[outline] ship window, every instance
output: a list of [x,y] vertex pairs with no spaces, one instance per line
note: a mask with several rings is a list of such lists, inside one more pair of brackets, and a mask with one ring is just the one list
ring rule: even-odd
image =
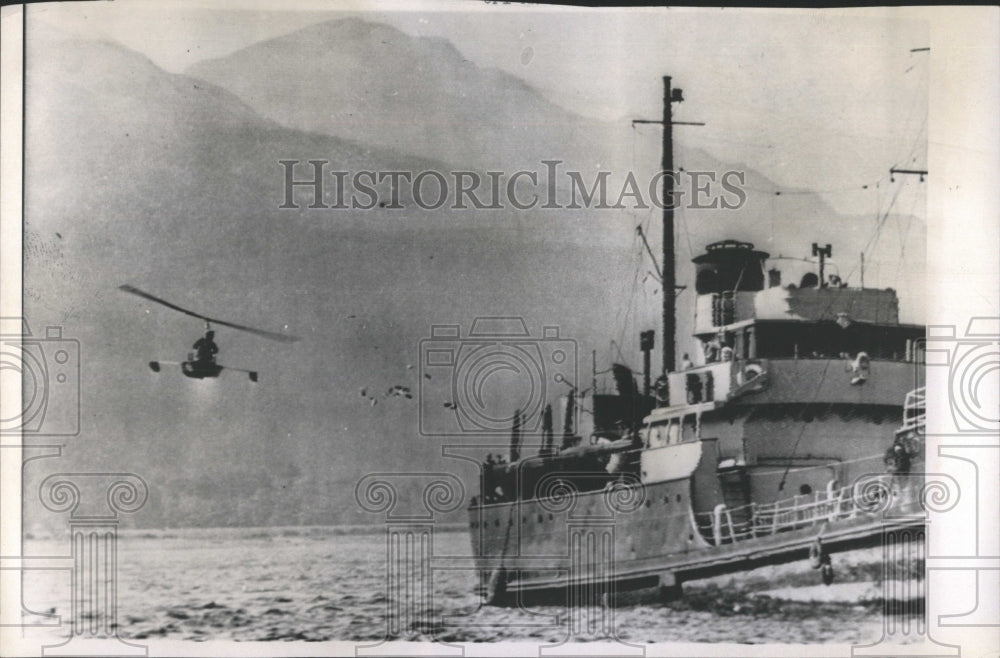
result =
[[800,488],[800,494],[804,495],[808,495],[812,493],[813,490],[809,484],[803,484]]
[[677,502],[681,502],[682,498],[681,494],[677,494],[676,499]]
[[648,508],[651,507],[652,501],[649,499],[648,498],[645,502],[645,506]]
[[527,523],[527,517],[522,517],[522,523],[525,524]]
[[553,520],[553,516],[550,512],[548,515],[548,519],[551,521]]
[[539,514],[538,517],[538,522],[540,523],[544,522],[544,520],[543,515]]
[[500,521],[498,517],[496,520],[495,518],[495,526],[498,527],[500,526]]
[[668,428],[668,444],[672,445],[680,442],[680,426],[676,423],[672,422]]
[[682,433],[682,437],[684,441],[690,441],[696,439],[696,422],[694,414],[686,417],[683,424]]
[[669,504],[669,496],[664,496],[663,501],[665,505],[668,504]]
[[477,522],[471,522],[471,527],[473,528],[477,528]]
[[865,351],[871,358],[897,360],[905,357],[907,339],[913,340],[923,335],[922,328],[902,327],[889,327],[860,322],[855,322],[843,329],[833,321],[810,322],[772,323],[754,328],[756,335],[751,337],[749,327],[743,344],[749,358],[776,358],[791,357],[797,354],[799,358],[837,358],[843,353],[853,358],[860,351]]

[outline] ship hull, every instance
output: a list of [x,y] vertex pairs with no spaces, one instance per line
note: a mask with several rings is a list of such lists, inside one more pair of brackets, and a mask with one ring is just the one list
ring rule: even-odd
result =
[[[725,514],[696,514],[691,507],[692,479],[686,479],[469,508],[473,550],[484,587],[495,603],[558,592],[570,588],[584,588],[593,593],[609,594],[653,587],[674,592],[684,582],[779,563],[810,559],[816,568],[832,553],[880,545],[894,532],[895,540],[923,540],[924,518],[921,502],[922,478],[916,475],[881,475],[844,488],[755,508],[753,516],[739,523]],[[498,574],[503,573],[503,587],[496,588]]]

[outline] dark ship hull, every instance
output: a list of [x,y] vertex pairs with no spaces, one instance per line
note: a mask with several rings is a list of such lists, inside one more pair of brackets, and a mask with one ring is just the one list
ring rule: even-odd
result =
[[[797,405],[734,405],[703,413],[700,431],[717,434],[722,427],[742,427],[741,434],[767,437],[785,422],[784,430],[770,439],[796,439],[802,451],[794,461],[771,457],[762,450],[751,465],[725,458],[725,442],[716,437],[639,450],[638,469],[610,475],[606,469],[560,468],[557,457],[523,459],[505,470],[513,477],[512,490],[524,491],[522,499],[474,505],[469,508],[472,543],[485,594],[494,604],[543,595],[563,596],[567,588],[585,591],[586,595],[617,596],[632,590],[653,590],[666,597],[679,594],[682,582],[808,558],[814,568],[827,570],[833,553],[880,545],[888,532],[921,539],[924,524],[922,390],[908,396],[907,407],[827,405],[825,411],[811,411]],[[839,460],[822,456],[817,448],[832,440],[868,455]],[[591,449],[594,455],[637,452],[620,443]],[[875,363],[872,376],[883,374]]]
[[[654,588],[677,591],[682,582],[811,558],[819,568],[823,557],[838,552],[881,545],[884,532],[923,528],[919,488],[906,478],[888,482],[887,494],[895,500],[891,509],[882,508],[878,499],[859,505],[851,488],[837,490],[832,498],[818,497],[808,500],[792,500],[759,513],[752,524],[738,524],[725,514],[717,531],[708,518],[703,526],[689,513],[679,513],[673,519],[663,513],[678,497],[680,508],[690,490],[690,480],[662,483],[645,488],[647,497],[656,504],[623,514],[607,501],[602,491],[580,495],[571,512],[550,512],[551,506],[541,501],[494,506],[483,510],[482,521],[473,521],[473,543],[481,573],[492,577],[500,567],[505,572],[503,592],[486,592],[496,604],[517,596],[560,592],[566,588],[591,586],[602,593]],[[510,539],[492,530],[519,516]],[[548,524],[550,531],[536,529]],[[614,519],[609,518],[609,509],[614,510]],[[573,516],[592,519],[583,522]],[[885,519],[886,512],[897,518]]]

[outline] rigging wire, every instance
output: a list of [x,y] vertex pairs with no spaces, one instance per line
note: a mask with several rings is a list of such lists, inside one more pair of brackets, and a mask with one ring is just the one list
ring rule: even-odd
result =
[[[904,186],[902,184],[897,187],[890,202],[882,215],[876,218],[876,224],[874,232],[865,245],[862,250],[862,254],[868,255],[869,253],[873,253],[876,246],[881,235],[881,230],[891,211],[899,197]],[[844,279],[849,280],[861,264],[857,262]]]
[[[614,347],[621,357],[621,349],[617,347],[624,342],[625,335],[632,324],[632,319],[635,315],[636,299],[641,283],[640,279],[643,269],[642,259],[643,255],[637,232],[632,231],[632,243],[629,250],[634,259],[634,263],[630,287],[627,281],[623,281],[622,294],[618,296],[619,301],[615,315],[615,324],[621,328],[617,342],[612,338],[609,342],[607,354],[614,358]],[[604,374],[608,371],[603,371],[593,374]],[[626,295],[626,288],[630,289]]]
[[[796,420],[801,425],[800,430],[788,459],[790,460],[796,455],[797,449],[807,427],[807,423],[803,423],[802,419],[809,405],[807,404],[802,407]],[[829,366],[832,361],[831,359],[827,359],[822,373],[819,382],[813,395],[813,404],[816,401],[825,381]],[[783,491],[791,465],[791,461],[783,473],[778,486],[778,492]],[[829,304],[827,309],[829,311]]]
[[[910,125],[917,108],[920,97],[923,94],[926,100],[926,88],[918,86],[914,91],[909,106],[907,116],[903,124],[903,129],[900,134],[905,135],[910,132]],[[925,127],[928,113],[925,110],[924,115],[923,125],[918,133],[918,138],[922,135]],[[914,64],[904,71],[902,75],[904,76],[912,70],[918,64]],[[928,60],[925,57],[919,56],[920,62],[925,64]],[[926,81],[927,75],[927,71],[923,70],[923,77]],[[914,154],[912,147],[907,160]],[[914,51],[911,51],[910,58],[914,57]]]
[[876,180],[863,183],[854,184],[849,186],[826,189],[790,189],[775,187],[767,189],[743,186],[742,189],[773,196],[788,196],[827,195],[840,193],[859,192],[868,190],[886,180],[889,176],[884,176]]
[[[625,305],[627,301],[626,291],[628,284],[626,279],[622,281],[621,293],[618,297],[619,302],[615,312],[615,324],[619,326],[624,322],[623,317],[622,318],[624,312],[626,319],[628,310]],[[629,252],[634,255],[636,251],[637,243],[637,237],[633,232],[632,239],[632,243],[629,248]]]
[[[803,406],[799,412],[797,419],[801,424],[801,428],[794,444],[790,456],[790,460],[796,453],[800,442],[804,434],[806,424],[800,422],[810,404],[815,404],[826,378],[830,364],[833,359],[827,359],[818,384],[812,396],[812,402]],[[791,464],[790,462],[784,472],[778,486],[778,492],[783,490]],[[830,311],[836,298],[831,298],[827,303],[820,317],[826,316]],[[853,307],[857,297],[851,300],[848,312],[853,311]],[[843,280],[847,280],[850,274]]]
[[922,144],[926,146],[927,138],[925,134],[927,129],[928,117],[925,115],[922,121],[920,130],[918,132],[904,162],[909,163],[915,163],[916,159],[915,155],[918,147]]
[[905,258],[907,243],[914,217],[914,211],[922,195],[918,193],[913,195],[913,199],[907,217],[906,228],[902,233],[900,239],[900,254],[897,263],[896,271],[894,280],[899,281]]

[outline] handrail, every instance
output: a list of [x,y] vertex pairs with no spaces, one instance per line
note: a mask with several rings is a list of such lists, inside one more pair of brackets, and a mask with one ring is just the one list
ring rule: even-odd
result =
[[925,387],[920,387],[907,393],[904,404],[903,424],[901,430],[907,430],[917,428],[923,426],[926,420],[926,392]]
[[[710,512],[696,512],[694,522],[698,530],[715,545],[740,541],[854,517],[866,511],[856,499],[853,485],[836,488],[831,484],[825,490],[768,503],[753,503],[732,508],[719,504]],[[746,521],[734,520],[734,516],[738,519],[746,517]]]

